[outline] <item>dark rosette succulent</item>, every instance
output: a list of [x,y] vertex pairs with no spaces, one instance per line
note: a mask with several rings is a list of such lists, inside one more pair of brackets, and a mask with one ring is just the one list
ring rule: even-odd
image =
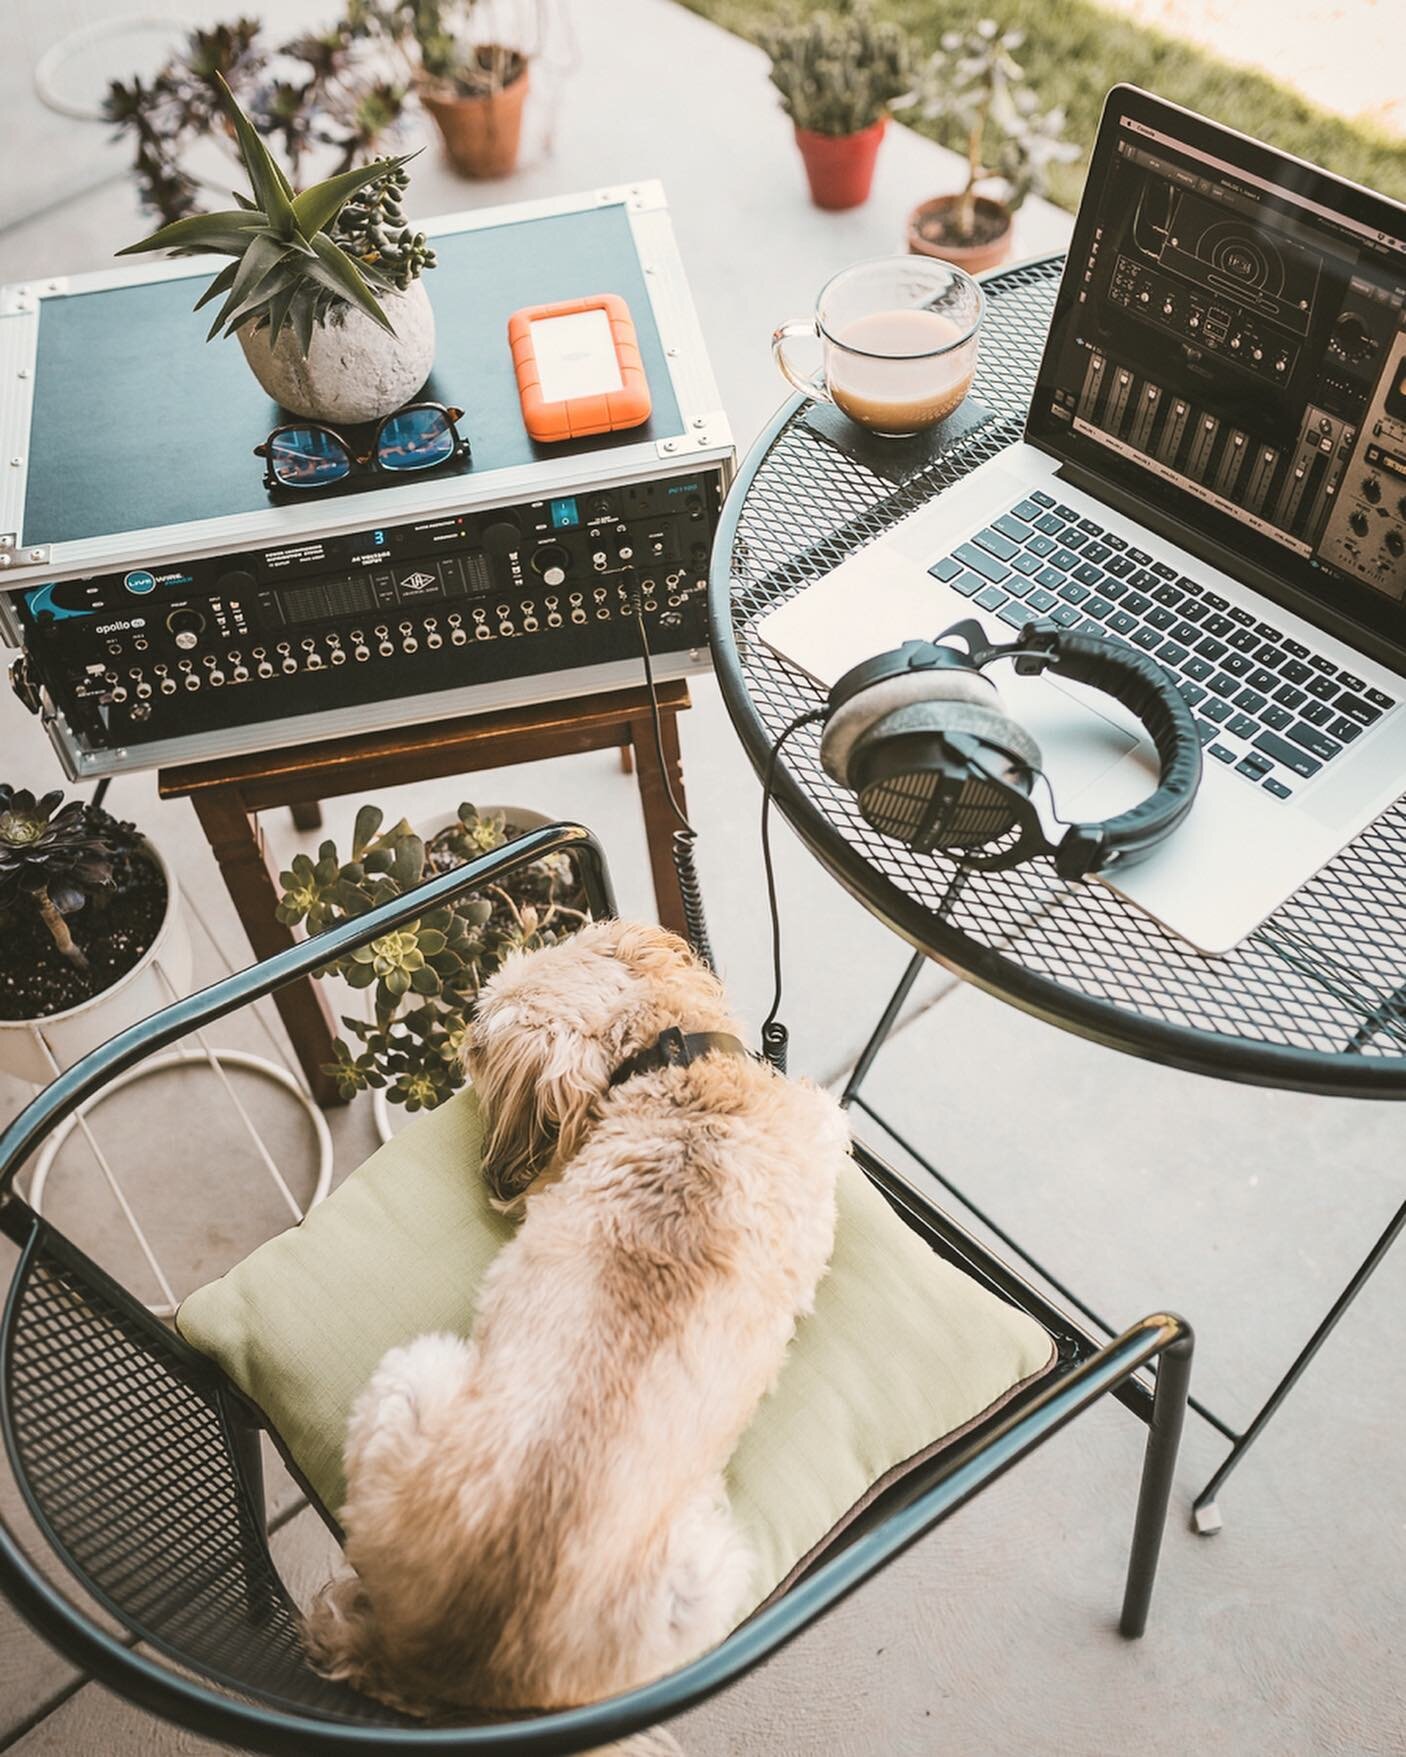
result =
[[93,892],[112,885],[111,846],[105,831],[111,820],[81,801],[64,802],[64,794],[56,789],[36,798],[32,792],[0,783],[0,910],[29,906],[36,910],[61,954],[80,968],[87,968],[86,956],[73,940],[65,919],[81,910]]

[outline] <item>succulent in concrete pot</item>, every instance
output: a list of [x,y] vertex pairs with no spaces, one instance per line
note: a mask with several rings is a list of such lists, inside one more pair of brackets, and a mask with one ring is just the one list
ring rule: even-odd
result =
[[876,20],[867,0],[839,0],[834,9],[793,18],[760,39],[771,59],[771,80],[781,94],[782,107],[791,118],[816,205],[834,211],[861,205],[870,192],[876,159],[890,110],[907,101],[914,80],[913,54],[909,38],[899,26]]
[[235,194],[236,209],[181,217],[118,254],[157,251],[230,257],[195,306],[222,300],[208,336],[237,335],[254,374],[271,397],[295,414],[326,421],[365,422],[387,415],[413,397],[430,373],[435,343],[433,313],[419,277],[435,260],[423,237],[409,228],[399,205],[407,182],[404,157],[379,159],[296,192],[222,79],[220,94],[251,184],[251,195]]

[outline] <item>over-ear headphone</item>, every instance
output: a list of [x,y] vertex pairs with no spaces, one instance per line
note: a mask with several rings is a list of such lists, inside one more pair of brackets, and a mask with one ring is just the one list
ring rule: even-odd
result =
[[[819,754],[830,777],[854,793],[866,822],[885,835],[921,852],[961,849],[971,867],[1003,869],[1051,853],[1060,876],[1076,880],[1113,862],[1133,860],[1166,838],[1189,813],[1202,775],[1201,745],[1192,713],[1164,667],[1145,653],[1101,637],[1073,633],[1048,620],[1028,623],[1010,645],[994,645],[976,621],[966,619],[931,641],[912,641],[851,668],[830,691]],[[1036,741],[1006,710],[986,669],[1008,657],[1019,674],[1049,673],[1109,693],[1140,721],[1154,744],[1161,768],[1157,788],[1141,803],[1104,822],[1065,824],[1043,817],[1032,794],[1042,758]],[[985,855],[971,853],[1003,838],[1018,829],[1014,843]],[[966,649],[946,644],[955,637]]]

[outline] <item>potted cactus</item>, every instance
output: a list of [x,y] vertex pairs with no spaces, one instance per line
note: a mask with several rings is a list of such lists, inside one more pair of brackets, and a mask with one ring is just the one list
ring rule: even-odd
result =
[[419,276],[435,262],[422,234],[411,232],[400,209],[406,158],[383,158],[336,175],[297,194],[221,77],[218,90],[252,188],[230,211],[186,215],[117,254],[153,251],[224,256],[231,259],[208,285],[195,307],[222,300],[208,336],[237,335],[253,373],[268,394],[288,410],[311,419],[354,423],[377,419],[400,407],[422,386],[434,361],[434,317]]
[[155,847],[133,827],[89,802],[69,801],[57,790],[42,795],[0,783],[0,1071],[38,1085],[53,1078],[53,1061],[67,1066],[118,1031],[160,1009],[173,997],[154,966],[157,958],[174,988],[184,992],[191,975],[191,949],[178,909],[178,891],[171,872]]
[[[530,7],[532,44],[503,42],[498,11],[479,0],[347,0],[346,28],[350,36],[385,41],[403,57],[421,103],[439,128],[450,163],[459,174],[474,179],[502,178],[515,170],[519,152],[524,103],[529,90],[529,70],[541,32],[540,5]],[[487,37],[474,26],[475,13],[492,15]]]
[[782,108],[791,117],[815,204],[826,210],[844,210],[863,204],[870,192],[875,164],[890,110],[908,98],[913,79],[913,55],[908,37],[897,25],[876,21],[867,0],[841,0],[834,9],[796,18],[760,38],[771,60],[771,80],[781,94]]
[[[944,122],[959,134],[968,170],[962,191],[933,198],[915,207],[907,222],[909,252],[943,258],[975,274],[995,266],[1010,253],[1013,215],[1029,193],[1043,193],[1051,164],[1076,160],[1080,148],[1064,139],[1065,115],[1060,107],[1042,111],[1014,54],[1025,38],[1019,30],[1004,30],[989,17],[967,32],[946,32],[921,81],[918,102],[925,118]],[[999,185],[1002,194],[981,191],[981,185]]]
[[[585,894],[569,856],[546,857],[490,887],[359,949],[319,974],[335,974],[368,995],[370,1018],[344,1016],[343,1023],[357,1046],[339,1040],[329,1069],[345,1099],[368,1089],[411,1111],[438,1106],[462,1083],[461,1053],[479,990],[512,950],[553,944],[586,920]],[[284,891],[277,917],[315,933],[401,894],[427,877],[453,868],[494,849],[542,819],[526,811],[482,812],[464,803],[453,820],[422,838],[404,819],[383,830],[383,812],[369,803],[357,812],[348,860],[343,862],[333,841],[323,841],[316,860],[300,853],[280,879]]]

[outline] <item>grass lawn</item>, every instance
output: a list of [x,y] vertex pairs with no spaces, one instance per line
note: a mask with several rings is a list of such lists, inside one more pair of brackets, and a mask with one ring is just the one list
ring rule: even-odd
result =
[[[967,26],[986,13],[1027,33],[1019,57],[1044,104],[1065,106],[1070,136],[1090,148],[1107,88],[1121,81],[1133,83],[1406,202],[1406,143],[1327,113],[1266,76],[1227,64],[1201,49],[1135,23],[1088,0],[990,0],[989,6],[972,0],[874,0],[877,13],[904,25],[926,53],[936,48],[943,30]],[[818,11],[825,0],[680,0],[684,4],[742,36],[751,36],[791,10]],[[1056,168],[1051,198],[1070,209],[1076,206],[1086,169],[1085,159]],[[956,145],[939,120],[913,125],[948,145]]]

